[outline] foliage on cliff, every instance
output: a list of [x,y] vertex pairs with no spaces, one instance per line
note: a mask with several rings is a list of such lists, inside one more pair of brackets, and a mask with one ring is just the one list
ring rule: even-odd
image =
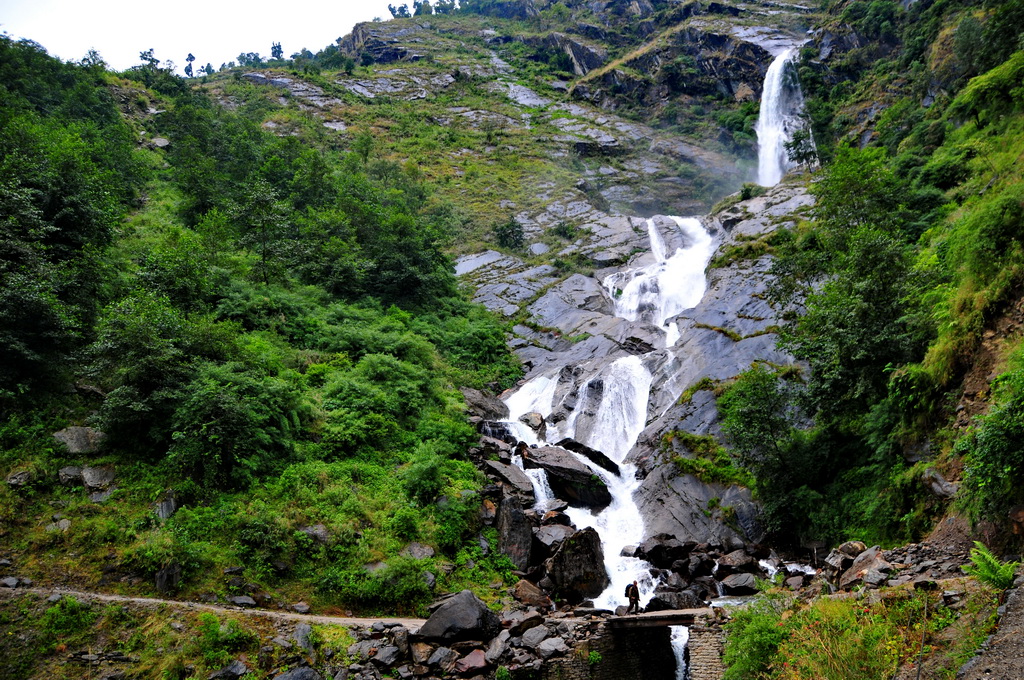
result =
[[[915,3],[908,11],[882,0],[836,6],[833,32],[856,31],[846,43],[860,45],[822,59],[814,46],[805,48],[801,71],[820,150],[828,161],[811,189],[818,198],[812,221],[784,235],[777,246],[775,301],[790,306],[795,320],[782,331],[780,345],[810,365],[809,378],[781,405],[771,406],[772,389],[740,393],[741,380],[725,404],[727,422],[742,413],[737,405],[763,406],[760,422],[773,425],[788,417],[778,449],[785,453],[761,477],[765,492],[770,480],[783,480],[765,495],[774,527],[793,538],[860,539],[888,542],[915,538],[945,511],[946,503],[927,489],[932,467],[955,480],[965,468],[957,505],[976,517],[1002,523],[1009,508],[1023,501],[1024,461],[1019,430],[1019,335],[1012,320],[1021,297],[1024,202],[1020,167],[1024,106],[1019,83],[1024,54],[1019,51],[1019,23],[1008,27],[1023,5],[1015,1],[985,5],[949,2]],[[853,116],[870,101],[883,110],[865,124]],[[800,469],[800,475],[782,476],[785,469]],[[989,414],[970,420],[991,403]]]

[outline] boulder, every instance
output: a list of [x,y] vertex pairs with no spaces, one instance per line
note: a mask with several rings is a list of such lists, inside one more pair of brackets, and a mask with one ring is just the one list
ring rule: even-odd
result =
[[473,639],[478,640],[487,640],[494,636],[500,628],[498,617],[474,594],[468,590],[464,590],[449,598],[434,611],[419,631],[419,637],[426,639],[452,641]]
[[471,674],[481,672],[487,668],[488,664],[485,652],[479,648],[471,652],[457,661],[455,665],[455,671],[460,674]]
[[541,468],[547,472],[550,486],[555,495],[566,500],[575,505],[598,509],[606,507],[611,501],[611,496],[604,482],[587,467],[566,450],[558,447],[540,447],[535,449],[529,449],[524,458],[524,465],[528,468]]
[[719,558],[718,565],[715,575],[720,578],[733,574],[740,573],[756,573],[760,571],[757,561],[743,550],[736,550],[725,555]]
[[177,563],[173,563],[157,571],[155,578],[155,586],[159,593],[166,594],[175,591],[179,585],[182,575],[182,566]]
[[23,487],[28,485],[32,481],[33,475],[31,471],[25,470],[12,473],[6,479],[7,484],[11,487]]
[[538,412],[529,412],[519,417],[519,422],[524,424],[536,433],[541,439],[545,438],[547,425],[544,417]]
[[237,606],[244,607],[252,607],[256,606],[256,602],[252,597],[246,596],[237,596],[229,598],[229,602]]
[[459,658],[459,654],[450,648],[440,647],[434,651],[426,662],[428,667],[440,670],[443,673],[448,673],[452,671]]
[[587,446],[571,438],[565,438],[556,443],[558,446],[578,454],[582,455],[592,462],[609,471],[616,475],[620,475],[620,469],[618,465],[602,452]]
[[165,520],[170,518],[176,511],[178,507],[176,496],[173,491],[169,491],[162,500],[157,502],[154,506],[155,513],[159,519]]
[[299,667],[273,677],[273,680],[323,680],[323,676],[318,672],[312,668],[306,667]]
[[0,587],[11,589],[17,588],[19,584],[19,579],[15,577],[6,577],[0,580]]
[[758,592],[754,575],[747,573],[730,575],[721,581],[723,587],[727,595],[746,595],[755,594]]
[[516,496],[509,495],[504,498],[499,509],[497,522],[498,540],[498,549],[510,559],[517,569],[524,570],[530,566],[533,536],[531,526],[519,500]]
[[548,524],[533,530],[533,560],[538,563],[551,556],[566,538],[576,532],[572,527],[560,524]]
[[594,528],[586,528],[565,539],[549,562],[547,571],[559,595],[571,604],[578,604],[584,599],[596,597],[611,583],[604,565],[604,557],[600,537]]
[[237,678],[241,677],[249,671],[248,667],[240,660],[236,659],[226,666],[212,673],[208,677],[209,680],[221,679],[225,680]]
[[486,661],[490,664],[496,664],[509,648],[508,641],[510,634],[504,630],[501,633],[490,641],[485,656]]
[[660,589],[656,591],[654,596],[645,607],[645,611],[651,612],[656,611],[700,608],[704,606],[704,601],[698,597],[696,593],[690,590],[685,590],[674,592]]
[[522,499],[533,502],[534,494],[533,484],[529,477],[517,466],[489,460],[483,461],[484,471],[508,485],[512,491]]
[[308,653],[312,653],[313,649],[313,645],[311,641],[312,629],[309,623],[303,622],[298,624],[291,636],[291,640],[300,648]]
[[550,632],[545,625],[536,625],[522,633],[521,639],[524,646],[531,648],[535,648],[550,636]]
[[846,589],[862,583],[878,586],[887,580],[887,575],[892,569],[892,565],[882,557],[880,546],[875,546],[860,553],[850,566],[842,575],[839,581],[839,588]]
[[301,614],[306,614],[310,613],[311,609],[309,605],[305,601],[301,601],[291,605],[290,609],[295,612]]
[[503,621],[503,625],[506,625],[510,636],[519,637],[523,636],[526,632],[544,623],[544,618],[539,612],[532,610],[524,612],[517,612],[507,621]]
[[570,650],[562,638],[556,636],[545,640],[537,646],[536,651],[540,654],[543,659],[548,659],[554,656],[564,654]]
[[106,468],[94,467],[87,466],[82,468],[82,480],[84,485],[89,491],[96,492],[100,492],[106,490],[112,485],[114,478],[114,471]]
[[687,559],[690,554],[697,544],[692,541],[682,542],[672,535],[663,533],[645,539],[637,549],[635,555],[649,562],[657,568],[668,569],[677,561]]
[[63,486],[77,486],[82,485],[83,481],[82,474],[82,468],[78,466],[67,466],[61,468],[58,472],[58,481]]
[[102,431],[89,427],[72,426],[53,433],[53,438],[64,444],[69,454],[86,454],[96,452],[107,436]]
[[499,421],[508,418],[509,412],[507,405],[495,396],[469,387],[459,388],[465,399],[469,413],[486,420]]
[[323,545],[329,544],[330,536],[325,524],[320,523],[313,525],[300,528],[298,531],[308,536],[316,543]]
[[518,601],[529,606],[534,606],[542,608],[550,608],[552,603],[549,597],[536,585],[526,580],[521,580],[512,588],[512,595]]
[[434,549],[430,547],[417,542],[412,542],[403,549],[401,553],[404,556],[412,557],[414,559],[419,560],[428,559],[434,557],[435,553]]

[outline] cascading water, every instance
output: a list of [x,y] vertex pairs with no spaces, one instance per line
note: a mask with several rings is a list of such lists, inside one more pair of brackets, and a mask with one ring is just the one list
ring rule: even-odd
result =
[[[641,559],[622,555],[626,546],[634,546],[645,537],[644,521],[633,495],[640,485],[634,466],[622,463],[647,423],[648,402],[653,378],[641,357],[629,355],[604,365],[584,380],[578,395],[587,395],[590,385],[599,380],[601,399],[593,413],[586,413],[581,400],[561,423],[547,423],[547,440],[555,441],[568,436],[604,453],[621,468],[617,476],[578,454],[572,454],[605,482],[613,501],[597,515],[584,508],[569,508],[566,512],[577,528],[595,527],[601,537],[605,566],[612,583],[594,601],[596,607],[610,609],[622,604],[624,587],[635,579],[639,585],[641,606],[647,606],[657,585],[651,574],[651,565]],[[629,320],[650,323],[666,330],[666,346],[673,346],[679,334],[664,321],[699,303],[706,289],[704,270],[713,252],[712,239],[696,218],[673,218],[675,222],[691,244],[666,258],[666,246],[652,219],[647,223],[655,263],[644,268],[613,274],[603,282],[616,302],[616,315]],[[548,419],[555,407],[558,374],[536,376],[504,401],[510,410],[509,429],[527,444],[544,444],[533,430],[519,422],[520,416],[535,411]],[[688,633],[686,627],[673,627],[672,640],[677,660],[677,678],[686,678],[685,656]],[[552,497],[543,470],[529,470],[540,508]]]
[[793,133],[802,126],[800,115],[803,109],[803,97],[792,63],[797,53],[797,48],[790,48],[777,55],[769,67],[764,80],[759,117],[756,127],[758,143],[758,185],[773,186],[779,183],[786,171],[792,167],[784,143],[791,141]]
[[615,302],[616,315],[631,321],[644,321],[666,331],[666,346],[673,346],[680,336],[675,324],[666,324],[666,320],[699,303],[706,289],[705,268],[713,252],[712,238],[696,218],[672,217],[692,245],[679,249],[671,256],[667,258],[665,243],[652,218],[646,222],[655,262],[645,268],[614,273],[604,279],[604,285]]

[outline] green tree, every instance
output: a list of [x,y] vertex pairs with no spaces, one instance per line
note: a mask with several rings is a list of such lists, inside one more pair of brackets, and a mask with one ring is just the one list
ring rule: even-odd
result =
[[280,201],[272,186],[264,180],[258,178],[232,212],[232,218],[240,235],[239,243],[254,250],[259,257],[259,262],[254,273],[265,283],[281,275],[282,259],[287,245],[285,239],[288,226],[286,206]]
[[275,43],[272,43],[271,54],[271,58],[274,60],[283,60],[283,49],[279,41]]

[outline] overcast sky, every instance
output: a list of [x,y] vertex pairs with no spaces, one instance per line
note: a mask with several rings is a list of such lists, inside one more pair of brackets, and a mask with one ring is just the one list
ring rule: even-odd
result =
[[[42,45],[52,55],[65,60],[80,60],[90,48],[95,48],[112,68],[121,70],[140,63],[139,53],[150,48],[161,62],[172,60],[180,73],[190,52],[196,57],[195,68],[210,62],[216,69],[223,63],[235,60],[240,52],[256,52],[269,58],[272,42],[280,42],[286,57],[306,47],[314,53],[350,32],[354,24],[375,18],[390,19],[387,0],[300,0],[296,2],[209,0],[194,2],[154,2],[150,0],[0,0],[0,30],[17,39],[28,38]],[[395,4],[403,4],[406,0],[390,0]]]

